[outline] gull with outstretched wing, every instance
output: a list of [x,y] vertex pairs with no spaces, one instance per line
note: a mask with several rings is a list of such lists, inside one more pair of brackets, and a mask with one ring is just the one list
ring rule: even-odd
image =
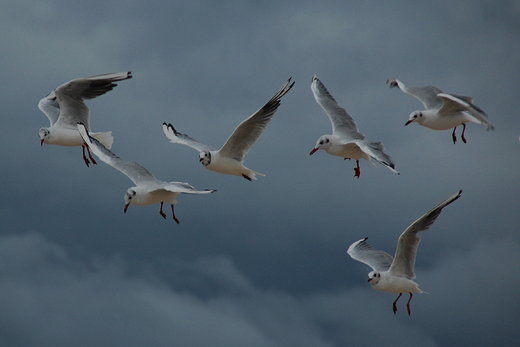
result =
[[[44,98],[40,100],[39,105],[40,110],[49,118],[50,123],[50,127],[43,127],[39,129],[39,136],[42,144],[68,146],[82,146],[83,150],[83,159],[88,167],[90,162],[96,163],[91,154],[77,130],[77,123],[83,123],[88,131],[90,131],[90,111],[84,101],[95,98],[104,94],[111,90],[118,85],[114,82],[132,78],[130,70],[126,72],[112,73],[84,78],[75,79],[61,85],[50,93]],[[106,147],[110,148],[113,142],[113,138],[110,132],[90,133],[90,135],[96,139]],[[85,148],[87,150],[90,160],[85,156]]]
[[290,83],[291,79],[290,77],[279,91],[260,109],[241,123],[234,131],[223,146],[218,150],[199,142],[187,135],[179,132],[174,128],[172,124],[163,123],[163,130],[167,138],[173,143],[186,145],[199,151],[199,160],[206,169],[217,172],[230,175],[242,176],[248,180],[256,179],[256,175],[265,176],[265,175],[247,168],[243,164],[244,158],[254,144],[258,139],[270,121],[280,105],[281,99],[293,86],[294,82]]
[[394,315],[397,311],[397,302],[404,291],[410,294],[407,304],[407,313],[411,315],[410,304],[414,292],[423,293],[419,288],[418,284],[412,280],[416,277],[414,271],[417,249],[421,239],[417,232],[429,230],[444,208],[456,200],[461,196],[462,191],[459,191],[422,216],[409,226],[399,237],[394,258],[389,254],[381,250],[377,250],[366,242],[367,238],[362,239],[355,242],[348,248],[347,253],[354,259],[370,266],[373,270],[368,275],[368,280],[374,289],[381,291],[392,293],[399,293],[399,295],[393,303],[393,309]]
[[179,225],[179,221],[175,215],[174,208],[177,196],[182,193],[187,194],[207,194],[212,193],[216,190],[209,190],[199,191],[189,184],[180,182],[166,182],[158,180],[148,169],[136,162],[128,162],[124,161],[108,149],[96,139],[90,136],[84,124],[78,122],[77,127],[82,138],[89,147],[102,161],[123,173],[131,179],[136,186],[128,189],[125,194],[124,199],[125,203],[124,212],[126,212],[130,204],[141,206],[160,203],[160,215],[166,219],[166,215],[163,211],[163,203],[167,201],[171,206],[173,218]]

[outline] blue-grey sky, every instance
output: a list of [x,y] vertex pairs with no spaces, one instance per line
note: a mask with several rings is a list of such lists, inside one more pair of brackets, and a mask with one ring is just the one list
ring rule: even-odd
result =
[[[520,90],[520,1],[401,1],[388,4],[372,1],[103,1],[19,0],[0,3],[0,108],[2,112],[0,158],[0,345],[5,346],[358,346],[446,346],[513,345],[520,337],[518,327],[520,275],[519,152],[520,121],[516,100]],[[59,85],[74,78],[131,70],[134,77],[89,103],[92,131],[113,131],[113,151],[123,159],[140,162],[162,180],[188,182],[198,189],[218,189],[216,193],[202,196],[180,195],[175,209],[181,225],[159,216],[159,206],[131,207],[123,214],[123,194],[133,184],[127,177],[103,163],[86,168],[79,147],[40,146],[38,129],[49,124],[37,102]],[[430,294],[414,294],[409,318],[403,297],[396,316],[391,308],[395,295],[374,291],[367,282],[369,267],[350,258],[345,251],[351,243],[367,235],[372,246],[394,254],[398,236],[409,224],[461,188],[462,197],[444,210],[433,227],[422,235],[416,263],[417,283]],[[291,75],[296,83],[245,160],[245,165],[267,175],[252,182],[203,169],[193,148],[170,144],[162,133],[162,122],[171,123],[180,131],[219,149],[237,125],[267,102]],[[354,178],[354,163],[321,152],[308,156],[319,137],[331,131],[329,120],[313,98],[309,83],[314,73],[356,121],[361,132],[373,141],[382,141],[401,175],[361,160],[361,179]],[[476,105],[485,110],[496,130],[487,132],[483,126],[469,123],[466,131],[467,144],[451,142],[451,131],[434,131],[415,124],[404,126],[409,114],[423,105],[417,100],[384,84],[389,77],[397,77],[409,86],[434,85],[449,93],[472,96]]]

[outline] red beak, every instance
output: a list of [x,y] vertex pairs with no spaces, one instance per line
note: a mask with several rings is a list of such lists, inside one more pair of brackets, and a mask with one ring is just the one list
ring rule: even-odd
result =
[[313,148],[310,153],[309,155],[311,155],[315,153],[315,152],[319,150],[319,148]]
[[44,141],[44,139],[41,139],[41,147],[43,145]]
[[372,279],[373,278],[369,278],[367,282],[370,282]]
[[405,127],[406,126],[413,122],[413,120],[409,120],[405,123]]
[[127,210],[130,204],[131,203],[127,203],[126,205],[125,203],[124,212],[125,214]]

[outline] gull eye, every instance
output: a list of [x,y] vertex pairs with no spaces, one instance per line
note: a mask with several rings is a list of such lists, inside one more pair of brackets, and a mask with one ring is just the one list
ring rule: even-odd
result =
[[326,143],[330,142],[329,141],[329,139],[326,139]]

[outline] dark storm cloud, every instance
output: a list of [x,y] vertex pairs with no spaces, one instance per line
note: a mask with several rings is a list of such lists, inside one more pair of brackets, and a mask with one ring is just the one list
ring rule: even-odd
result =
[[[380,341],[423,346],[474,345],[476,341],[511,343],[519,337],[512,325],[519,301],[512,288],[518,288],[517,262],[520,222],[518,215],[518,113],[514,97],[520,89],[519,55],[520,7],[517,1],[441,2],[424,4],[408,1],[392,4],[329,2],[119,2],[16,1],[0,4],[1,122],[0,210],[1,228],[2,342],[16,346],[36,345],[39,337],[46,345],[94,344],[105,336],[109,344],[170,344],[181,336],[185,345],[363,345]],[[133,182],[104,163],[86,169],[79,149],[40,145],[37,130],[49,122],[37,107],[38,101],[59,85],[74,78],[132,69],[134,77],[107,94],[90,101],[93,131],[114,131],[113,151],[125,160],[139,161],[159,179],[188,182],[199,189],[218,189],[209,196],[179,196],[175,211],[182,224],[160,218],[159,206],[133,207],[123,214],[123,195]],[[444,211],[430,231],[422,235],[416,266],[418,284],[431,294],[413,296],[411,317],[390,312],[394,295],[373,291],[366,283],[367,267],[350,259],[345,251],[349,244],[367,235],[374,246],[393,254],[399,234],[418,217],[461,188],[463,197]],[[268,175],[253,182],[204,170],[193,149],[168,143],[160,127],[165,120],[201,142],[219,148],[240,122],[264,105],[290,75],[297,82],[246,159],[245,165]],[[354,117],[363,135],[383,142],[401,176],[362,160],[360,180],[353,178],[354,163],[321,152],[308,156],[318,137],[331,131],[328,118],[312,97],[309,80],[316,73],[335,98]],[[415,124],[403,127],[411,112],[422,107],[419,101],[385,84],[388,77],[397,77],[408,85],[434,85],[447,92],[475,97],[475,104],[485,110],[496,130],[490,133],[476,123],[467,125],[467,144],[452,144],[450,131],[435,132]]]

